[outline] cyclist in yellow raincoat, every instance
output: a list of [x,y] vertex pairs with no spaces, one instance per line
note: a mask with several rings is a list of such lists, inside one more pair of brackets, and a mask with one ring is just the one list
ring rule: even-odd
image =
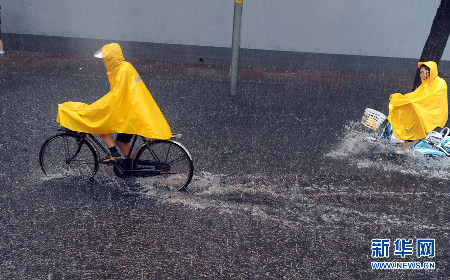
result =
[[388,120],[392,126],[394,135],[401,140],[417,140],[426,137],[426,134],[438,127],[443,128],[447,122],[448,116],[447,83],[443,79],[438,76],[437,64],[434,61],[418,62],[422,83],[415,91],[403,95],[400,93],[391,94],[390,99]]
[[104,162],[117,161],[120,157],[110,133],[118,132],[116,143],[126,157],[129,151],[128,143],[134,133],[149,138],[170,139],[172,135],[170,127],[159,108],[134,67],[124,59],[120,45],[116,43],[104,45],[94,56],[103,58],[110,84],[110,91],[104,96],[90,105],[79,102],[66,102],[58,106],[57,122],[64,127],[74,131],[98,134],[111,151],[111,157],[103,159]]

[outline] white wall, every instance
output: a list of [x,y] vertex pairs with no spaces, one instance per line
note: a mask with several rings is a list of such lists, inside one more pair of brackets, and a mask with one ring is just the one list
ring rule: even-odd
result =
[[[244,0],[242,35],[242,48],[343,54],[415,58],[419,57],[427,37],[440,0],[264,0]],[[2,32],[12,33],[117,40],[226,47],[231,46],[231,41],[234,0],[43,0],[0,0],[2,7]],[[450,52],[447,46],[443,59],[450,60]]]

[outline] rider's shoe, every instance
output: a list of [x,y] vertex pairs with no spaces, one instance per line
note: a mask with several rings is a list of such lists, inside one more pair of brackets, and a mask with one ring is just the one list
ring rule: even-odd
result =
[[120,154],[119,156],[114,156],[110,155],[108,156],[107,156],[100,160],[100,163],[105,163],[109,164],[118,162],[121,158]]

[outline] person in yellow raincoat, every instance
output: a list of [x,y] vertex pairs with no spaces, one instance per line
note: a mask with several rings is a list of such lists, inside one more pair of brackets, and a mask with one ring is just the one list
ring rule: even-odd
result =
[[[130,63],[125,61],[120,44],[112,43],[104,46],[94,55],[103,59],[110,84],[110,91],[100,99],[89,105],[81,102],[66,102],[58,106],[57,122],[62,126],[74,131],[98,134],[111,152],[111,157],[102,159],[105,162],[116,161],[121,158],[114,144],[120,148],[124,156],[128,156],[129,148],[128,144],[133,134],[137,134],[148,138],[165,139],[170,139],[172,135],[170,127],[156,103],[136,70]],[[115,143],[110,133],[118,133]]]
[[444,79],[438,76],[437,64],[431,60],[426,62],[419,62],[418,66],[422,83],[415,91],[405,94],[395,93],[390,96],[388,121],[392,126],[394,136],[398,139],[403,140],[407,140],[407,146],[411,145],[412,140],[418,140],[426,137],[426,134],[438,127],[443,128],[447,121],[448,115],[447,85]]

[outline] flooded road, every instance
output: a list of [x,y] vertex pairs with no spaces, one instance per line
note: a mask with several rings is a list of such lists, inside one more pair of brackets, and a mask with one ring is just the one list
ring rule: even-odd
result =
[[[103,63],[99,60],[82,57],[12,52],[0,59],[0,110],[2,131],[0,173],[2,188],[0,195],[0,278],[8,279],[446,279],[449,274],[449,220],[448,216],[450,159],[426,160],[413,154],[393,157],[382,141],[367,140],[376,135],[358,123],[366,106],[382,111],[386,108],[390,92],[408,92],[412,79],[410,75],[396,75],[242,68],[238,97],[229,97],[228,69],[218,66],[132,61],[175,133],[183,133],[181,141],[193,155],[195,170],[194,177],[186,192],[174,193],[152,186],[150,178],[117,179],[110,168],[102,166],[93,181],[80,181],[73,178],[45,178],[39,166],[38,155],[41,144],[56,131],[57,104],[67,101],[93,102],[106,93],[109,87]],[[436,257],[394,256],[393,241],[397,239],[414,239],[425,238],[436,240]],[[436,270],[371,270],[372,261],[435,261]],[[390,257],[383,260],[372,258],[371,239],[391,239]]]

